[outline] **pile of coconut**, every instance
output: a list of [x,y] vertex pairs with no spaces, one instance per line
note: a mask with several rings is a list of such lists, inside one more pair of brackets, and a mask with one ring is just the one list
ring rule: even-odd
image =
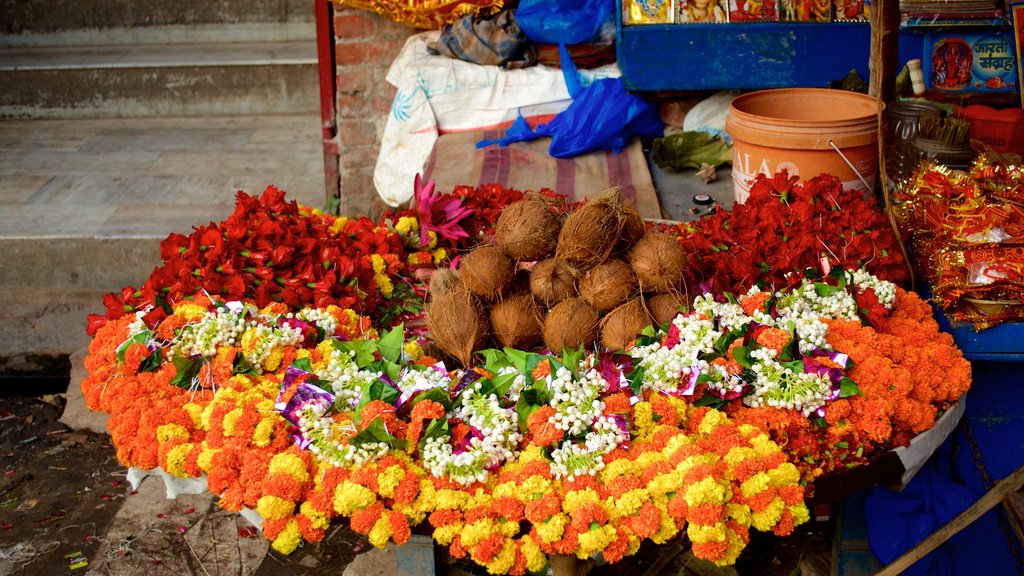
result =
[[479,246],[463,256],[456,271],[438,271],[431,282],[426,318],[431,337],[439,348],[467,366],[474,352],[492,345],[532,351],[544,346],[557,355],[564,347],[590,347],[596,343],[609,350],[621,349],[634,340],[646,325],[669,322],[685,303],[684,274],[687,258],[675,235],[647,232],[646,222],[634,208],[625,204],[618,188],[612,188],[565,216],[550,198],[531,193],[504,209],[497,222],[493,244]]

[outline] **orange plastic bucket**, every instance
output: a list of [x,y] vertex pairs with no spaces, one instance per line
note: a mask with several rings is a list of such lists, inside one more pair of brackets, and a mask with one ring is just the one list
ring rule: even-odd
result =
[[783,169],[803,180],[825,173],[836,175],[846,188],[868,194],[874,189],[878,171],[877,118],[879,102],[876,98],[848,91],[810,88],[793,88],[757,91],[738,96],[731,103],[726,128],[734,143],[734,159],[732,169],[735,202],[742,203],[747,199],[752,181],[756,174],[763,173],[770,176]]

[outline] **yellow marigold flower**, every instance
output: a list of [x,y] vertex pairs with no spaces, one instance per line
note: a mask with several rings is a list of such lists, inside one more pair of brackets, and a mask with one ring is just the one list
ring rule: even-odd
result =
[[436,505],[437,509],[462,509],[469,503],[471,496],[464,491],[449,489],[436,490]]
[[536,543],[530,538],[523,538],[521,550],[526,560],[526,567],[529,572],[538,572],[543,569],[547,562],[547,557]]
[[270,352],[262,364],[266,372],[274,372],[279,368],[284,356],[284,350],[282,346],[275,346]]
[[495,555],[491,562],[481,564],[488,569],[489,574],[506,574],[510,570],[514,563],[516,555],[516,547],[511,541],[506,540],[503,545],[501,550]]
[[308,479],[309,475],[305,461],[297,455],[292,453],[280,453],[273,456],[270,463],[269,469],[269,473],[274,474],[286,474],[298,483],[305,483]]
[[171,449],[167,454],[166,471],[170,474],[177,477],[186,478],[191,476],[185,469],[186,460],[194,445],[191,443],[185,443]]
[[238,419],[242,416],[243,412],[242,408],[236,408],[224,415],[223,424],[224,435],[229,437],[234,435]]
[[596,491],[587,487],[586,489],[567,492],[563,498],[563,509],[570,514],[576,513],[580,506],[586,504],[595,503],[602,504],[602,500]]
[[374,525],[368,535],[368,539],[371,544],[378,548],[384,548],[393,534],[393,529],[388,515],[384,514]]
[[768,531],[778,523],[786,506],[781,498],[775,498],[770,504],[760,511],[756,511],[751,514],[751,525],[756,529],[762,531]]
[[248,328],[243,334],[241,340],[241,347],[244,353],[250,353],[255,350],[255,346],[259,339],[255,328]]
[[357,511],[369,506],[376,501],[376,494],[372,491],[365,487],[347,480],[336,486],[333,502],[334,508],[337,513],[346,516],[350,516]]
[[308,501],[304,501],[300,506],[300,513],[308,517],[313,528],[320,529],[326,529],[330,524],[330,518],[325,514],[318,510]]
[[771,485],[771,478],[766,472],[762,471],[756,473],[745,481],[740,484],[742,494],[746,499],[765,490]]
[[648,437],[653,431],[656,425],[653,419],[653,410],[652,405],[648,402],[639,402],[633,406],[633,424],[639,437]]
[[784,462],[779,467],[766,471],[771,480],[773,485],[778,486],[797,484],[800,479],[800,474],[797,468],[791,462]]
[[678,471],[673,471],[668,473],[658,475],[648,484],[646,488],[649,494],[653,497],[662,497],[671,492],[676,492],[679,488],[682,481],[683,473]]
[[431,252],[435,265],[441,264],[447,257],[447,250],[444,248],[438,248]]
[[197,463],[200,468],[207,473],[211,471],[213,458],[221,449],[211,449],[206,447],[206,441],[204,440],[202,444],[204,448],[200,453],[197,459]]
[[309,349],[303,348],[299,348],[296,352],[296,359],[309,359],[312,357],[312,353]]
[[163,444],[175,440],[187,440],[190,436],[189,431],[180,424],[171,423],[162,425],[157,428],[157,437],[158,443]]
[[429,239],[428,244],[423,248],[429,249],[433,249],[437,245],[438,237],[435,231],[428,231],[428,235]]
[[276,496],[264,495],[257,502],[256,511],[265,518],[272,519],[276,519],[283,518],[294,512],[295,507],[295,503]]
[[470,547],[475,545],[486,538],[497,532],[497,527],[495,521],[489,518],[484,518],[475,522],[465,525],[461,533],[461,542],[463,546]]
[[182,406],[183,410],[187,412],[192,421],[193,425],[197,428],[201,428],[202,424],[202,417],[204,406],[190,402]]
[[[419,492],[411,507],[417,514],[425,513],[429,513],[435,510],[437,499],[436,491],[433,482],[421,476],[419,484]],[[411,516],[414,514],[406,514]]]
[[714,562],[716,565],[724,567],[733,565],[746,546],[746,543],[737,535],[729,531],[727,538],[727,548],[723,558]]
[[205,307],[186,301],[173,306],[174,314],[187,320],[192,321],[197,320],[203,317],[207,311]]
[[717,428],[730,422],[725,413],[717,410],[709,410],[706,414],[698,427],[698,431],[702,434],[710,434]]
[[603,483],[608,483],[617,478],[624,476],[639,476],[642,471],[642,467],[636,462],[627,458],[618,458],[607,465],[600,473],[600,478]]
[[378,475],[377,479],[379,488],[379,494],[384,497],[389,498],[394,497],[394,491],[406,474],[405,470],[400,466],[390,466]]
[[721,483],[710,477],[706,477],[686,488],[684,494],[685,500],[688,506],[695,506],[708,503],[719,504],[726,502],[730,496],[730,491]]
[[393,293],[394,288],[390,278],[382,274],[376,274],[374,278],[378,286],[379,290],[384,297],[390,297]]
[[271,437],[275,428],[275,418],[267,416],[261,419],[257,424],[254,430],[252,441],[253,445],[259,447],[265,447],[269,445],[271,440]]
[[751,511],[748,505],[732,503],[726,503],[726,515],[731,518],[744,527],[748,529],[751,524]]
[[713,525],[707,526],[690,523],[687,526],[687,536],[695,543],[721,542],[726,539],[726,527],[723,522],[719,522]]
[[411,341],[404,345],[403,349],[406,354],[410,356],[411,361],[413,362],[417,361],[423,357],[424,351],[422,347],[415,342]]
[[665,395],[665,397],[669,403],[675,410],[681,421],[679,426],[685,426],[690,410],[690,404],[682,398],[670,395]]
[[794,526],[805,523],[810,520],[809,510],[804,503],[788,507],[794,518]]
[[664,455],[668,456],[676,452],[680,448],[685,445],[692,443],[692,442],[688,436],[684,434],[677,434],[667,440],[665,446],[661,452]]
[[387,269],[387,265],[383,258],[380,254],[375,254],[370,255],[371,262],[371,266],[375,274],[381,274]]
[[477,488],[471,498],[463,506],[463,510],[468,510],[477,507],[489,507],[493,501],[493,496],[488,492],[481,488]]
[[539,476],[533,476],[522,482],[520,490],[521,495],[528,501],[534,499],[550,492],[552,483],[549,479]]
[[276,551],[281,554],[286,555],[294,551],[298,546],[301,540],[301,532],[296,521],[292,519],[273,542],[271,546]]
[[782,450],[775,442],[773,442],[767,434],[759,434],[749,440],[751,445],[758,454],[762,456],[766,456],[774,454]]
[[615,540],[617,535],[615,528],[607,524],[580,534],[578,538],[579,546],[576,553],[579,558],[587,558],[603,550]]
[[399,218],[394,227],[396,231],[404,235],[408,235],[414,232],[419,232],[419,222],[415,217],[407,216]]
[[348,218],[342,216],[335,219],[328,228],[328,233],[334,236],[338,235],[345,227],[348,221]]
[[[659,452],[649,451],[639,455],[634,461],[639,470],[637,474],[638,475],[645,469],[656,463],[665,460],[665,455]],[[623,461],[627,459],[619,459]]]
[[544,543],[549,543],[557,541],[561,539],[564,533],[564,529],[570,522],[569,517],[563,513],[557,513],[545,521],[540,524],[535,524],[537,531]]
[[618,498],[613,500],[614,509],[619,517],[635,515],[642,505],[650,499],[650,495],[645,488],[631,490],[623,494]]
[[754,449],[748,446],[737,446],[730,449],[725,456],[724,460],[729,467],[731,469],[744,461],[758,457]]
[[630,533],[628,536],[628,546],[627,551],[624,555],[629,556],[636,554],[639,550],[642,540],[634,534]]
[[651,536],[651,540],[657,544],[663,544],[675,536],[679,531],[674,521],[668,513],[664,505],[660,503],[656,503],[660,513],[659,519],[660,523],[657,532]]
[[434,540],[438,543],[445,546],[450,545],[455,536],[461,534],[464,524],[460,522],[455,523],[435,528],[433,535]]

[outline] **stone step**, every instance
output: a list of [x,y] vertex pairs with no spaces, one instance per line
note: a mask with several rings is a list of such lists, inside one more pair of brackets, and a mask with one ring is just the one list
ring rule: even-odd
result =
[[[55,4],[50,0],[19,0],[0,3],[0,45],[21,45],[139,43],[140,39],[166,37],[165,42],[184,35],[190,42],[200,38],[222,41],[300,39],[296,36],[282,38],[281,34],[309,34],[314,20],[314,4],[306,0],[178,0],[172,2],[154,2],[150,0],[92,0],[67,7]],[[245,25],[234,30],[267,34],[245,38],[216,35],[219,28],[221,33],[233,25]]]
[[9,88],[0,93],[0,117],[18,118],[130,117],[310,113],[320,109],[315,39],[277,42],[149,44],[98,46],[19,47],[0,49],[0,84]]

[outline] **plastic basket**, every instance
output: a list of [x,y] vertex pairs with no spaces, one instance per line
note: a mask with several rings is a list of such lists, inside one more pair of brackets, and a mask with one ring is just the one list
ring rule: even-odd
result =
[[960,115],[970,122],[969,137],[986,143],[994,150],[1001,152],[1012,152],[1024,154],[1024,109],[1016,108],[998,110],[982,105],[971,105],[960,109]]

